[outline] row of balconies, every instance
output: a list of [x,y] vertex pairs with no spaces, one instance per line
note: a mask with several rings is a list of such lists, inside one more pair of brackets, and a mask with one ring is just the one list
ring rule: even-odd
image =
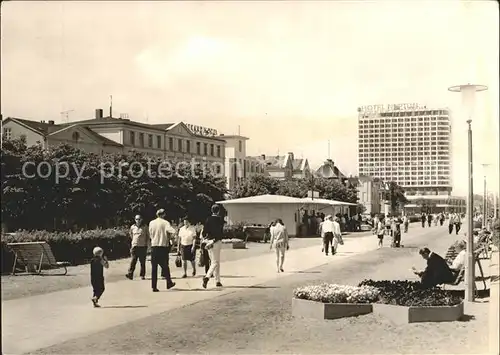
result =
[[449,136],[449,128],[440,128],[435,130],[423,129],[419,129],[411,128],[413,129],[407,129],[405,130],[401,129],[385,130],[380,131],[369,130],[359,131],[358,137],[379,138],[386,136],[410,137],[429,136],[423,133],[428,133],[434,136]]
[[440,114],[434,115],[410,115],[398,116],[403,118],[399,118],[396,120],[393,119],[393,117],[386,117],[382,116],[376,117],[368,115],[368,117],[363,117],[367,114],[359,116],[359,122],[369,123],[378,122],[383,122],[406,121],[410,120],[415,121],[423,121],[423,120],[427,121],[433,119],[449,120],[449,116],[445,114],[445,115]]
[[445,127],[449,127],[449,124],[446,122],[433,122],[429,123],[416,123],[394,124],[383,124],[361,125],[358,126],[358,130],[369,130],[390,129],[394,130],[397,129],[409,129],[413,127],[420,128],[424,128],[439,129]]

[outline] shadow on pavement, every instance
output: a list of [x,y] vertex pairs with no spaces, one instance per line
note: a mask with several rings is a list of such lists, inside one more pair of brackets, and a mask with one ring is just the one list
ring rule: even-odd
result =
[[254,278],[254,276],[249,276],[233,275],[221,275],[222,280],[224,278]]
[[319,274],[323,272],[320,271],[293,271],[289,273],[298,274]]
[[149,307],[145,305],[141,305],[135,306],[127,305],[119,306],[121,305],[118,305],[114,306],[102,306],[99,308],[118,308],[122,309],[127,308],[146,308]]
[[198,288],[187,289],[183,288],[174,288],[167,291],[171,291],[181,292],[187,291],[221,291],[224,289],[222,288],[214,288],[216,287],[210,288],[205,289],[200,287]]
[[39,274],[33,273],[16,273],[15,275],[9,274],[5,274],[1,276],[6,277],[12,278],[19,277],[27,277],[31,276],[46,277],[73,277],[78,276],[80,275],[72,274],[67,274],[65,275],[53,273],[54,274],[46,273]]
[[[475,298],[480,299],[489,298],[490,296],[490,290],[488,289],[484,290],[480,290],[476,291],[476,295]],[[463,298],[465,297],[465,290],[448,290],[454,295]]]
[[231,289],[276,289],[280,287],[273,286],[255,285],[253,286],[230,286],[224,287],[222,288]]
[[475,316],[471,315],[464,314],[458,321],[461,322],[468,322],[474,320],[475,320]]

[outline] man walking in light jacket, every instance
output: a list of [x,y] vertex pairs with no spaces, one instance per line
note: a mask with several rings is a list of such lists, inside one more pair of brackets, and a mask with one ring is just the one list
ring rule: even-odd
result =
[[176,231],[165,218],[165,209],[161,209],[156,212],[157,218],[149,223],[149,232],[151,243],[151,265],[152,269],[151,273],[152,287],[153,292],[159,292],[157,286],[158,270],[158,266],[160,266],[166,279],[167,285],[167,289],[171,289],[176,284],[172,281],[168,261],[171,244],[171,237],[177,233]]
[[286,252],[289,248],[289,238],[288,233],[284,224],[281,219],[277,219],[275,225],[270,228],[270,236],[271,234],[270,245],[271,243],[270,250],[274,245],[276,252],[276,258],[277,272],[284,272],[283,266]]

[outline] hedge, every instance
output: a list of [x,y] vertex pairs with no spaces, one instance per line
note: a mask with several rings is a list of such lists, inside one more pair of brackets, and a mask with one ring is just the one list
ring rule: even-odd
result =
[[223,235],[224,239],[228,239],[235,238],[244,240],[245,238],[245,234],[243,230],[244,226],[244,224],[240,223],[239,224],[229,225],[225,225],[223,231]]
[[88,230],[75,233],[69,232],[26,231],[19,231],[14,234],[2,235],[1,245],[2,267],[2,273],[11,272],[14,258],[13,254],[9,249],[6,244],[12,242],[27,242],[44,241],[49,244],[57,261],[66,261],[74,265],[86,264],[92,257],[92,251],[94,247],[98,246],[102,248],[107,256],[110,260],[128,257],[130,254],[130,238],[128,234],[128,228],[122,227],[117,228]]

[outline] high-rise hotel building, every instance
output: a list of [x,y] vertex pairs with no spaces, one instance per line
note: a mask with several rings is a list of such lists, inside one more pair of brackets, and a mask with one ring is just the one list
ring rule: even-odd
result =
[[451,130],[449,109],[443,108],[429,108],[415,104],[401,104],[397,105],[375,105],[358,107],[358,160],[359,174],[379,178],[385,181],[393,181],[403,187],[407,195],[450,195],[452,190],[451,175]]

